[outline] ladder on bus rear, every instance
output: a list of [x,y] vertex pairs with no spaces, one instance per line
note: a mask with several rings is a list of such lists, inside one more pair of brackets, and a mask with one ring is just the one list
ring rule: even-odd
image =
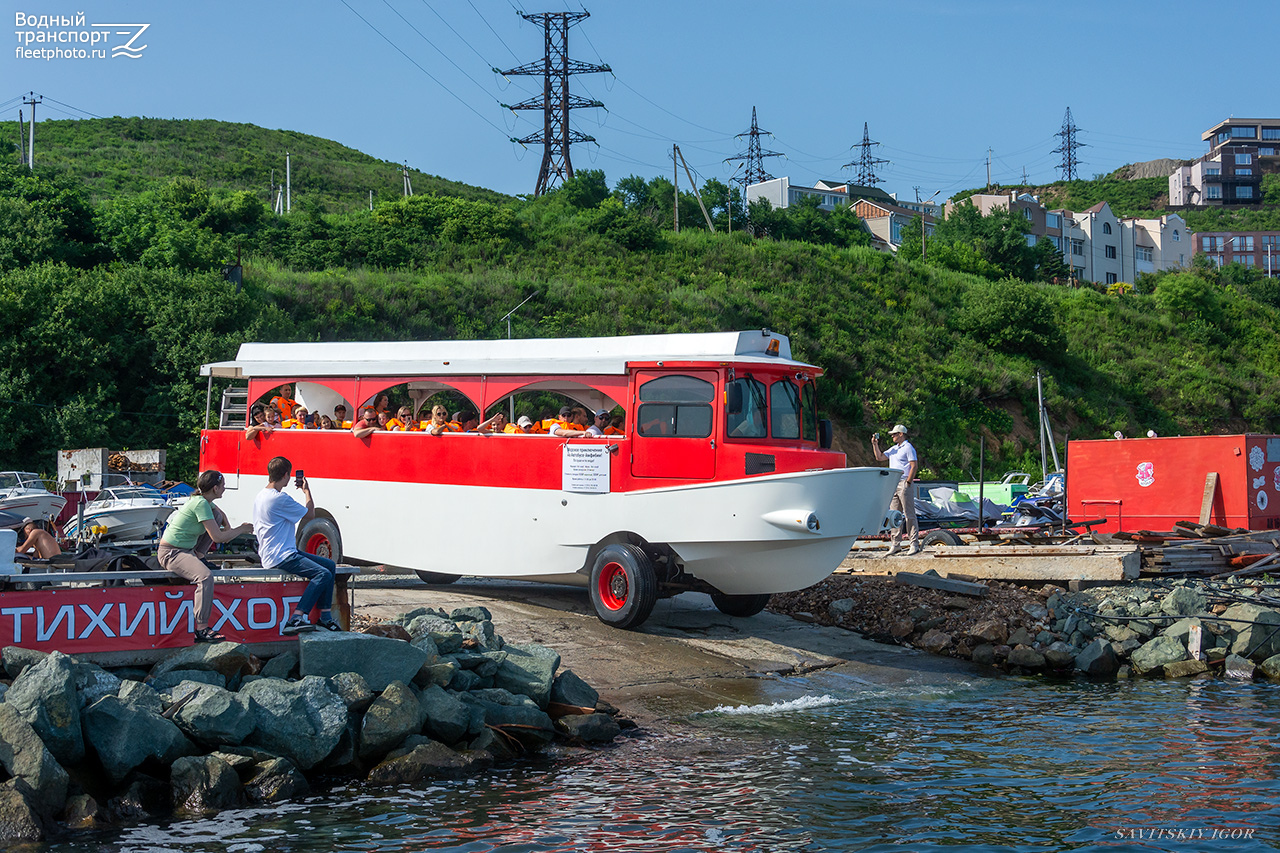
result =
[[248,386],[232,386],[223,390],[220,412],[219,429],[236,429],[241,428],[246,424],[247,414]]

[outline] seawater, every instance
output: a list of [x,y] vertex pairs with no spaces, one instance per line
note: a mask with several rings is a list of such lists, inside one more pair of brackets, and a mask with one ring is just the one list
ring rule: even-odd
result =
[[225,812],[212,818],[137,825],[42,846],[42,851],[217,851],[223,853],[286,853],[290,851],[466,851],[828,851],[1273,850],[1280,836],[1280,688],[1267,684],[1195,681],[1053,682],[1019,678],[976,679],[940,687],[855,685],[829,675],[787,686],[805,688],[800,698],[754,705],[728,705],[671,719],[607,749],[571,752],[489,772],[475,779],[384,791],[350,784],[295,803]]

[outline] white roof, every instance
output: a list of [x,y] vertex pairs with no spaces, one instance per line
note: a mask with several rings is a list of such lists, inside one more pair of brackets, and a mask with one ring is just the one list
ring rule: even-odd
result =
[[[242,343],[235,360],[202,365],[201,375],[238,378],[263,377],[287,379],[304,377],[574,374],[586,375],[625,374],[629,362],[679,361],[781,363],[800,368],[817,369],[810,365],[792,361],[788,337],[765,330],[734,332],[584,338],[441,341],[293,343]],[[765,355],[772,340],[778,341],[778,356]]]

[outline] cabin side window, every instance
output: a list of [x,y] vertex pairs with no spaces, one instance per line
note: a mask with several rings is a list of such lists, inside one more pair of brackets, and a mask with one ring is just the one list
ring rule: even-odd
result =
[[802,386],[801,397],[803,412],[803,439],[807,441],[818,441],[818,423],[816,405],[816,388],[811,380]]
[[715,386],[711,383],[693,376],[669,375],[652,380],[640,386],[638,395],[640,403],[637,414],[638,433],[646,437],[671,437],[704,438],[710,436],[713,420],[711,404],[714,400]]
[[767,434],[767,411],[766,388],[763,383],[751,377],[743,377],[730,381],[726,386],[726,428],[729,438],[765,438]]
[[770,387],[771,435],[776,439],[800,439],[800,409],[799,390],[796,385],[789,380],[779,380]]

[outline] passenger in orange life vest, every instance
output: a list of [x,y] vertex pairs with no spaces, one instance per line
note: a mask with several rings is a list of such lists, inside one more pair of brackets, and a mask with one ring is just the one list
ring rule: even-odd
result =
[[333,421],[336,428],[344,428],[349,429],[353,426],[351,422],[347,420],[347,407],[343,404],[338,404],[334,409]]
[[287,384],[280,387],[279,393],[271,398],[269,405],[276,409],[280,412],[282,420],[287,420],[294,417],[294,409],[297,405],[297,401],[293,399],[293,389],[291,385]]
[[453,425],[457,427],[457,431],[462,432],[471,432],[476,431],[479,424],[479,420],[477,415],[474,411],[468,410],[462,410],[455,413]]
[[459,431],[454,425],[449,422],[447,410],[441,405],[438,404],[432,407],[431,417],[431,421],[423,431],[429,434],[438,436],[450,432],[455,432]]
[[282,416],[279,410],[274,407],[268,407],[265,412],[265,417],[267,424],[274,430],[283,428]]
[[307,428],[307,421],[309,418],[309,412],[304,406],[298,405],[293,409],[293,417],[284,421],[283,426],[287,429],[303,429]]
[[566,426],[558,423],[551,427],[550,434],[554,436],[569,438],[576,437],[582,437],[590,435],[588,428],[589,417],[584,409],[573,409],[568,416],[568,420]]
[[379,428],[384,431],[390,430],[390,422],[394,419],[389,411],[383,410],[381,411],[377,411],[376,417]]
[[588,435],[595,437],[603,437],[605,434],[605,429],[610,423],[608,410],[601,409],[596,411],[594,415],[594,421],[588,428]]
[[369,436],[381,429],[376,411],[371,407],[367,407],[363,410],[361,419],[356,421],[353,425],[352,432],[357,438],[364,438]]
[[568,406],[563,406],[559,411],[558,416],[554,418],[550,417],[550,412],[544,414],[540,423],[542,433],[550,433],[553,426],[558,424],[563,428],[567,428],[569,421],[568,419],[573,409]]
[[616,415],[611,418],[610,423],[604,430],[604,435],[624,435],[625,432],[623,428],[625,420],[625,415]]
[[396,417],[387,421],[387,429],[391,431],[418,431],[417,422],[413,419],[411,407],[403,406],[399,408]]
[[476,432],[487,433],[500,433],[504,432],[507,425],[505,413],[499,411],[476,427]]
[[504,430],[507,434],[534,434],[534,422],[526,415],[520,416],[515,424],[507,424]]

